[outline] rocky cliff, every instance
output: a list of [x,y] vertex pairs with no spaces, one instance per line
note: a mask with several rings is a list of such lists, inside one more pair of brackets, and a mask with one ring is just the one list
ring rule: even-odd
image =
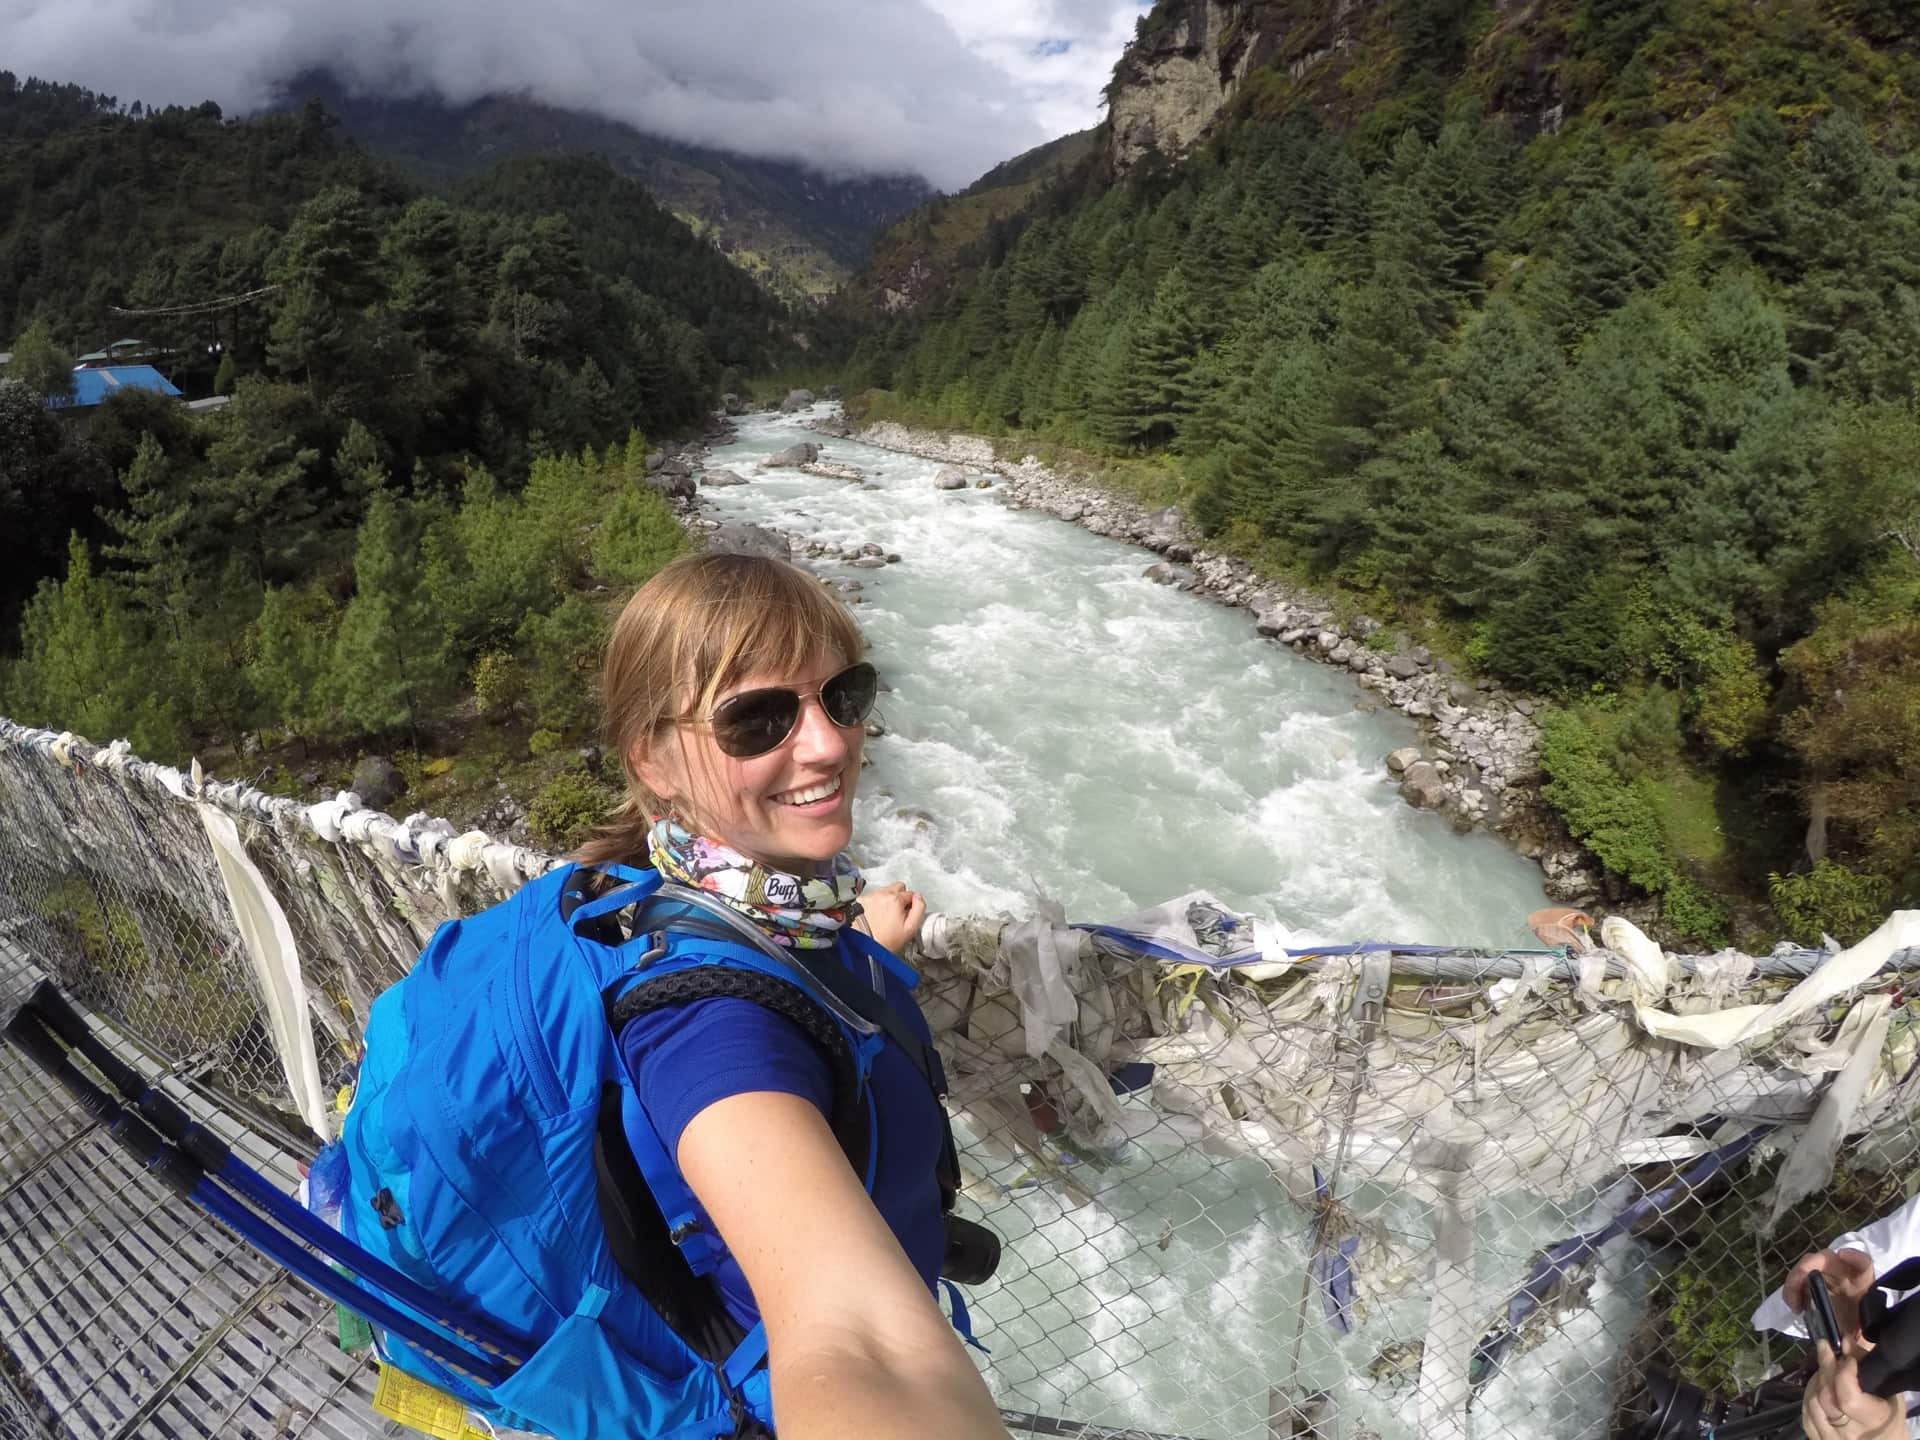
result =
[[[1307,107],[1339,123],[1351,123],[1383,100],[1417,108],[1416,97],[1472,73],[1488,111],[1510,115],[1522,136],[1557,128],[1564,110],[1556,80],[1569,22],[1578,14],[1578,0],[1496,0],[1484,15],[1448,0],[1394,6],[1375,0],[1156,0],[1121,59],[1108,88],[1107,166],[1118,179],[1152,157],[1177,160],[1235,108],[1264,116]],[[1260,95],[1242,98],[1248,81],[1262,71]]]
[[1141,22],[1136,39],[1119,62],[1108,90],[1110,124],[1109,159],[1113,174],[1121,176],[1151,156],[1178,157],[1205,133],[1250,71],[1274,55],[1291,27],[1279,12],[1289,7],[1251,0],[1162,0]]

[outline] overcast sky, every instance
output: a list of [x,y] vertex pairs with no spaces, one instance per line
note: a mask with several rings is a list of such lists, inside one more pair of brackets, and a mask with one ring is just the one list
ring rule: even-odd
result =
[[1145,0],[0,0],[0,66],[148,103],[218,102],[231,114],[259,108],[278,82],[309,68],[330,68],[352,88],[383,94],[436,92],[457,103],[492,93],[524,91],[548,103],[594,111],[670,137],[755,154],[801,159],[829,172],[918,172],[945,189],[959,188],[1003,159],[1098,119],[1099,94]]

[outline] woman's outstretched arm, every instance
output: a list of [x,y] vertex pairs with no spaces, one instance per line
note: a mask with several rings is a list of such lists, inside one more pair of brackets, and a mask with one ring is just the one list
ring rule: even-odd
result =
[[687,1123],[676,1152],[681,1171],[743,1270],[767,1328],[774,1413],[781,1440],[841,1440],[848,1435],[887,1440],[1004,1440],[1006,1435],[987,1387],[882,1217],[867,1196],[817,1107],[796,1095],[752,1091],[715,1102]]

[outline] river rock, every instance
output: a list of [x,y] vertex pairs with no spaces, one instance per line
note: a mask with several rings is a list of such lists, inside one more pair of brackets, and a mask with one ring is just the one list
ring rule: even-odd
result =
[[1144,539],[1151,545],[1157,542],[1160,547],[1182,539],[1184,532],[1184,517],[1178,506],[1168,506],[1147,516]]
[[693,477],[687,473],[673,473],[663,469],[647,477],[647,483],[668,499],[693,499],[697,488]]
[[644,463],[645,469],[648,473],[656,472],[664,465],[666,458],[664,452],[656,450],[650,452],[646,455]]
[[707,546],[709,551],[734,554],[763,555],[782,560],[790,560],[790,544],[786,538],[764,527],[742,522],[730,522],[718,526],[709,536]]
[[367,809],[384,812],[405,788],[404,778],[388,758],[379,754],[363,757],[354,771],[348,787],[359,797]]
[[798,468],[804,473],[821,477],[851,482],[864,480],[864,473],[854,466],[835,462],[815,461],[800,465]]
[[1402,797],[1415,808],[1438,809],[1445,803],[1447,785],[1436,769],[1428,762],[1420,761],[1408,766],[1400,788]]
[[884,568],[888,563],[884,555],[862,555],[845,562],[853,568],[870,569]]
[[936,488],[949,491],[962,490],[968,487],[967,475],[957,467],[947,466],[937,471],[934,480]]
[[691,467],[683,456],[670,456],[665,458],[656,473],[660,475],[673,476],[691,476],[693,472]]
[[984,476],[974,481],[974,488],[982,490],[994,488],[992,478]]
[[783,413],[789,413],[812,406],[816,402],[816,398],[812,392],[803,388],[797,388],[789,391],[779,407]]
[[737,486],[749,483],[744,477],[728,469],[707,470],[701,477],[701,483],[708,488],[721,488]]
[[721,396],[721,404],[723,412],[729,416],[741,416],[748,413],[748,407],[745,401],[739,395],[730,392]]
[[1179,585],[1191,582],[1195,576],[1191,570],[1162,561],[1148,567],[1143,572],[1144,578],[1161,585]]
[[1386,764],[1389,771],[1395,774],[1402,774],[1422,760],[1422,751],[1417,747],[1403,747],[1390,753],[1386,758]]
[[1409,655],[1395,655],[1386,661],[1386,672],[1396,679],[1409,680],[1418,676],[1421,672],[1419,664]]
[[770,455],[760,463],[762,468],[799,467],[816,462],[820,455],[820,447],[812,442],[800,442],[783,450]]

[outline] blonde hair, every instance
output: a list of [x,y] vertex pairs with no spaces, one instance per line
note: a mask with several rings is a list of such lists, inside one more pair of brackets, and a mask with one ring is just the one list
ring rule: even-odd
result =
[[582,864],[646,863],[648,833],[655,818],[670,809],[668,800],[651,792],[636,772],[632,751],[642,742],[651,742],[680,715],[709,710],[720,692],[758,673],[778,672],[830,653],[850,664],[865,657],[865,641],[847,609],[814,577],[786,562],[759,555],[707,553],[672,561],[637,590],[616,621],[607,647],[603,685],[603,730],[607,747],[619,756],[626,781],[624,801],[608,822],[574,854]]

